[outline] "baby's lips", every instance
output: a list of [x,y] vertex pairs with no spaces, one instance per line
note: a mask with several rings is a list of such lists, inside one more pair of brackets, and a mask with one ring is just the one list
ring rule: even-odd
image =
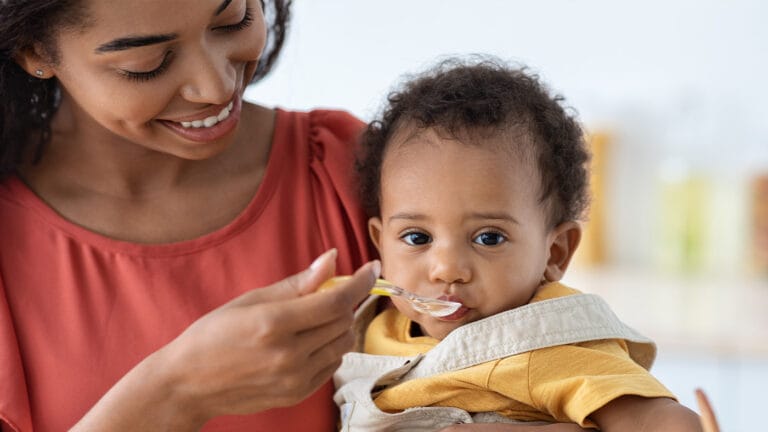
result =
[[453,295],[442,295],[437,299],[442,300],[449,301],[459,303],[463,305],[464,304],[461,298],[457,296]]

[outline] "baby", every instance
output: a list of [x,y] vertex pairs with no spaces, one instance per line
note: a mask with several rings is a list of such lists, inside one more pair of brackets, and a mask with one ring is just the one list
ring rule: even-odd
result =
[[439,318],[417,312],[405,302],[393,297],[394,308],[373,297],[359,309],[356,325],[361,328],[360,353],[349,353],[335,376],[343,430],[436,430],[460,423],[470,430],[474,423],[538,423],[571,422],[584,427],[626,431],[700,430],[697,414],[677,402],[672,394],[648,372],[656,353],[652,342],[619,321],[600,297],[581,293],[560,283],[581,238],[580,220],[588,204],[588,155],[580,125],[533,75],[492,60],[469,61],[453,60],[443,62],[390,95],[383,115],[367,127],[358,164],[362,195],[370,216],[369,233],[382,258],[383,277],[419,295],[458,302],[462,305],[454,314]]

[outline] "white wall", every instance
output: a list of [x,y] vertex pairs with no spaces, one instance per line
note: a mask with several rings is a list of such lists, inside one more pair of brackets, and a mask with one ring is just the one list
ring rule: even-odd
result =
[[[250,94],[258,100],[298,107],[340,105],[365,118],[383,94],[402,73],[418,70],[444,54],[483,52],[527,63],[569,98],[588,120],[611,116],[616,107],[636,105],[649,108],[674,110],[687,103],[718,104],[725,114],[746,115],[756,121],[754,109],[768,94],[768,87],[763,80],[768,74],[768,31],[764,24],[768,14],[768,6],[761,0],[716,1],[706,0],[623,2],[589,0],[506,1],[500,0],[392,0],[385,2],[358,0],[295,0],[292,28],[286,52],[275,75]],[[748,111],[734,114],[732,108]]]
[[[718,179],[712,189],[720,191],[711,204],[716,209],[727,205],[735,209],[717,218],[734,224],[744,222],[746,208],[734,199],[746,200],[743,185],[752,171],[768,169],[768,128],[765,101],[768,97],[768,3],[760,0],[695,0],[624,2],[601,0],[549,0],[543,1],[459,0],[295,0],[289,42],[274,74],[247,92],[248,99],[289,108],[342,107],[368,121],[376,113],[389,89],[403,74],[420,71],[444,55],[488,52],[505,60],[526,63],[575,107],[588,129],[609,129],[617,138],[612,154],[608,203],[610,215],[607,231],[616,241],[610,247],[612,260],[633,265],[650,265],[655,261],[659,240],[657,234],[659,181],[673,168],[700,171]],[[743,261],[744,232],[710,234],[711,261],[717,266],[739,270]]]

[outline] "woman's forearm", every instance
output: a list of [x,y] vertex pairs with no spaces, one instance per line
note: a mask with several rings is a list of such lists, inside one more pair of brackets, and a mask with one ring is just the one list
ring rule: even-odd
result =
[[590,416],[600,427],[601,431],[642,432],[702,432],[701,425],[698,415],[686,407],[671,399],[665,398],[645,398],[634,396],[625,396],[611,402]]
[[168,373],[170,369],[164,366],[166,353],[162,350],[147,357],[111,388],[71,430],[72,432],[101,431],[107,430],[116,432],[141,430],[164,431],[198,431],[207,419],[195,411],[192,406],[178,390],[173,374]]

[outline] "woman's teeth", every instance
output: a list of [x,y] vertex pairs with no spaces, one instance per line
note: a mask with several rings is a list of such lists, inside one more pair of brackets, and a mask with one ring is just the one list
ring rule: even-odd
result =
[[194,128],[211,127],[229,117],[230,114],[233,107],[233,102],[231,102],[225,107],[224,107],[218,115],[208,117],[202,120],[196,120],[188,122],[180,122],[181,126],[185,128]]

